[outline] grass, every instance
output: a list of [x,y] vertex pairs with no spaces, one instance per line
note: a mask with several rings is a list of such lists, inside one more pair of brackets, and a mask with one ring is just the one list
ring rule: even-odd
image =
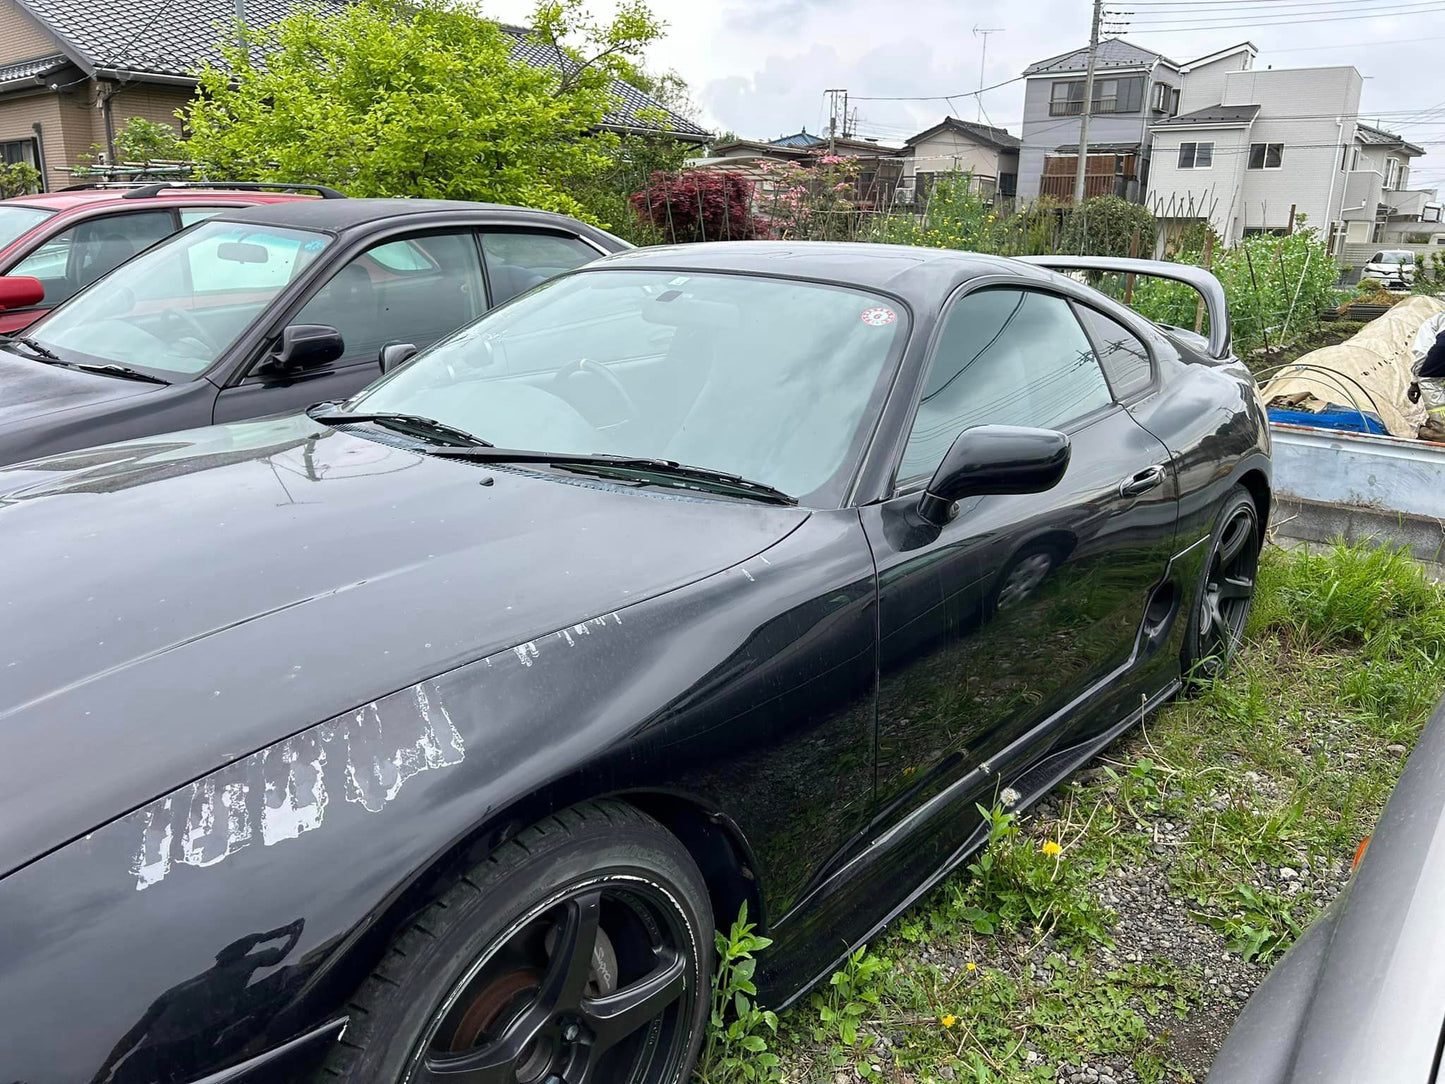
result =
[[1340,546],[1321,554],[1269,552],[1264,560],[1245,646],[1228,674],[1195,698],[1178,701],[1109,749],[1096,767],[1058,790],[1027,820],[991,809],[991,845],[849,961],[830,983],[772,1025],[743,998],[752,1023],[730,1041],[735,1060],[744,1036],[754,1060],[746,1074],[716,1051],[698,1074],[708,1084],[786,1080],[793,1084],[844,1084],[856,1080],[997,1084],[1055,1081],[1063,1068],[1105,1067],[1118,1082],[1199,1081],[1239,1007],[1239,1001],[1345,881],[1356,844],[1370,832],[1410,748],[1445,684],[1445,596],[1409,558],[1386,551]]

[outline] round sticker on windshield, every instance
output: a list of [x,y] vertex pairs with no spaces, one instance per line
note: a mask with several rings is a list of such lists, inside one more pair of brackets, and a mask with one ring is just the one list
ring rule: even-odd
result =
[[875,306],[864,310],[861,314],[862,323],[875,327],[882,327],[894,323],[896,319],[896,313],[890,308],[883,306]]

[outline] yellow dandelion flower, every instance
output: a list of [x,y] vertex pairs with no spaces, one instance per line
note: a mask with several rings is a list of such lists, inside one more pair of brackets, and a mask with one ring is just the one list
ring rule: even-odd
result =
[[1061,854],[1061,848],[1059,844],[1051,839],[1043,843],[1041,849],[1044,855],[1052,857]]
[[974,961],[969,961],[966,965],[966,971],[973,972],[977,970],[977,965]]
[[941,1018],[940,1022],[944,1028],[949,1029],[955,1025],[957,1019],[951,1014],[946,1014]]

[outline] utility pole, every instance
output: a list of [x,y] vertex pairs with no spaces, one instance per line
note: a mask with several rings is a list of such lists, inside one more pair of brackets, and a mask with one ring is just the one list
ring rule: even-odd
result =
[[839,124],[841,102],[841,116],[842,134],[845,139],[848,135],[847,90],[842,88],[832,88],[825,91],[829,98],[829,135],[828,152],[831,156],[835,151]]
[[1004,28],[981,28],[975,24],[972,31],[974,36],[982,38],[979,80],[979,91],[976,96],[977,112],[976,120],[981,123],[983,115],[981,101],[981,95],[984,88],[986,60],[987,38],[989,34],[1002,32]]
[[233,0],[235,18],[237,29],[237,43],[244,50],[249,62],[249,42],[246,30],[247,11],[246,0]]
[[1080,206],[1085,197],[1089,121],[1092,105],[1092,94],[1094,85],[1099,37],[1103,6],[1103,0],[1094,0],[1092,25],[1080,126],[1074,197],[1074,207]]

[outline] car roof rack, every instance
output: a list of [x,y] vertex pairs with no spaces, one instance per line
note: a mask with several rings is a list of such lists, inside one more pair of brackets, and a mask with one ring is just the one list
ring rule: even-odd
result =
[[269,191],[273,190],[314,193],[325,199],[347,198],[345,194],[333,188],[317,184],[273,182],[174,181],[162,182],[132,182],[102,181],[75,184],[65,187],[60,191],[126,189],[122,198],[129,199],[153,198],[168,190],[185,189],[197,189],[243,191]]

